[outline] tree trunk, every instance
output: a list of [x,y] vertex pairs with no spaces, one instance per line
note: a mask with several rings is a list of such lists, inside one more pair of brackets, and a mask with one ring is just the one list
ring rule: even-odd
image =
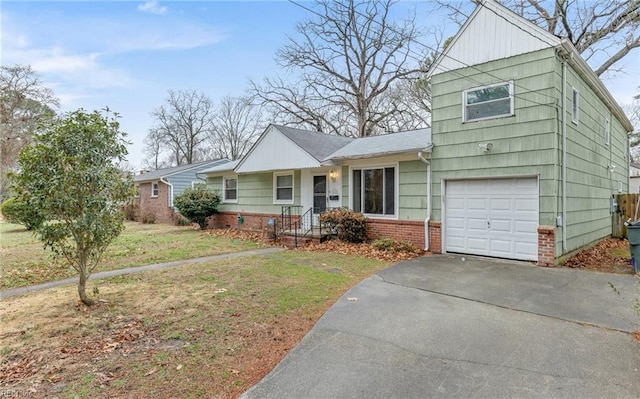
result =
[[82,262],[85,263],[80,265],[78,289],[78,292],[81,302],[88,306],[92,306],[95,302],[87,296],[86,291],[86,284],[88,277],[86,270],[87,266],[86,267],[86,262]]

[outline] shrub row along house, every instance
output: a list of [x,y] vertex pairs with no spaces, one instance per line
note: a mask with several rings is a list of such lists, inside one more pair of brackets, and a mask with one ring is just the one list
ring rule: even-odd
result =
[[220,190],[223,198],[219,213],[211,223],[217,227],[265,228],[291,206],[315,214],[332,207],[347,207],[368,216],[370,235],[407,240],[434,253],[450,252],[534,261],[541,265],[551,265],[570,252],[611,234],[612,194],[629,190],[629,159],[628,134],[634,129],[618,104],[569,41],[554,36],[491,0],[477,2],[477,7],[429,72],[432,92],[432,128],[365,138],[353,139],[270,125],[244,158],[204,170],[209,188]]

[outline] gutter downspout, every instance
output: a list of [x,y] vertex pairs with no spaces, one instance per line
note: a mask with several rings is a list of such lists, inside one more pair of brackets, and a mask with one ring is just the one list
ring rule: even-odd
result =
[[[429,237],[429,229],[428,225],[430,220],[431,212],[431,166],[430,161],[424,158],[422,151],[418,152],[418,157],[427,167],[427,215],[424,221],[425,243],[425,251],[428,251],[430,246]],[[432,149],[432,146],[428,147]]]
[[168,204],[170,208],[173,208],[173,185],[164,179],[164,177],[161,177],[160,180],[162,182],[168,186],[169,187],[168,196]]
[[566,68],[567,59],[563,56],[562,63],[562,142],[562,245],[563,253],[567,252],[567,152],[566,148],[567,144],[566,102],[566,77],[567,73]]

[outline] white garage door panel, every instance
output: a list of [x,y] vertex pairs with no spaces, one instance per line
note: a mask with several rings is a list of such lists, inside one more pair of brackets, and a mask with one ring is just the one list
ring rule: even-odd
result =
[[526,260],[537,260],[538,194],[538,183],[536,178],[515,178],[511,179],[488,179],[451,181],[446,183],[445,194],[445,251]]

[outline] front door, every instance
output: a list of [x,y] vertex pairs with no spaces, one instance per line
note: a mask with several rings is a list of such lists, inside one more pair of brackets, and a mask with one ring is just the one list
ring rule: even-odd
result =
[[314,224],[317,224],[318,220],[317,219],[318,215],[326,210],[327,206],[327,175],[317,175],[313,177],[313,204]]

